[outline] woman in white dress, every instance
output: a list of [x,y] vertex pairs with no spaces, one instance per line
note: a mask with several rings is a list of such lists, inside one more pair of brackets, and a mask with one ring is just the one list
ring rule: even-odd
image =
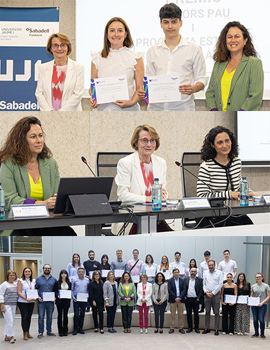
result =
[[110,77],[124,75],[127,77],[129,100],[118,100],[114,102],[97,105],[96,101],[92,99],[91,89],[89,89],[91,108],[97,108],[98,111],[118,111],[123,109],[126,111],[139,111],[140,109],[138,102],[139,98],[137,91],[143,89],[143,81],[144,71],[143,54],[134,52],[131,48],[133,46],[133,42],[129,28],[124,20],[119,17],[113,17],[106,25],[104,33],[104,46],[101,52],[91,52],[91,56],[92,60],[91,65],[91,79]]

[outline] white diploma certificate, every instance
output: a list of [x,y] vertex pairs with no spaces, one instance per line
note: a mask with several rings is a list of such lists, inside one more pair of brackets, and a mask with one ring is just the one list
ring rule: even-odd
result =
[[77,300],[79,302],[87,302],[88,298],[88,293],[77,293],[76,301]]
[[224,295],[224,302],[230,304],[235,304],[237,299],[237,296],[233,295]]
[[248,297],[248,305],[251,306],[258,306],[256,305],[260,304],[260,298],[258,297]]
[[170,279],[170,275],[169,271],[165,271],[167,272],[162,272],[166,280]]
[[27,289],[25,295],[26,293],[26,298],[29,299],[37,299],[38,297],[38,293],[36,289],[33,290]]
[[101,270],[101,277],[102,277],[106,278],[108,274],[108,272],[111,270]]
[[247,304],[248,300],[248,296],[242,295],[240,296],[238,296],[237,301],[238,304]]
[[179,274],[181,275],[185,275],[186,271],[185,267],[180,267],[179,270]]
[[133,275],[135,276],[131,276],[133,283],[139,283],[140,279],[140,276],[138,275]]
[[91,280],[92,278],[92,276],[94,271],[89,271],[89,276]]
[[96,104],[101,104],[114,102],[117,100],[129,100],[128,87],[127,82],[127,78],[124,74],[123,76],[118,76],[103,78],[91,79],[91,91],[92,99],[98,103]]
[[148,277],[156,276],[155,275],[155,269],[153,268],[146,268],[146,273]]
[[44,302],[47,301],[53,301],[54,303],[55,299],[55,293],[53,292],[46,292],[42,293],[42,299]]
[[59,290],[59,298],[62,299],[71,299],[71,290]]
[[163,103],[168,102],[181,101],[181,93],[179,92],[180,78],[179,73],[174,75],[154,76],[150,76],[144,77],[144,83],[145,99],[146,103]]
[[119,269],[115,269],[114,274],[115,272],[115,277],[117,278],[122,277],[122,276],[124,272],[124,270]]

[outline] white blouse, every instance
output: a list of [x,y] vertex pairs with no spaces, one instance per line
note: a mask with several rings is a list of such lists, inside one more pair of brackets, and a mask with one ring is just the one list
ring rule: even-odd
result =
[[[22,287],[22,291],[20,292],[24,295],[26,295],[26,290],[34,290],[35,288],[35,279],[32,280],[32,283],[28,278],[24,280],[22,279],[18,279],[19,282],[20,280]],[[25,303],[27,303],[30,302],[24,299],[19,296],[18,297],[18,302]]]
[[[143,53],[137,53],[127,47],[123,47],[115,51],[110,48],[109,56],[105,58],[101,56],[100,52],[96,52],[92,51],[91,56],[92,61],[95,65],[98,72],[98,78],[110,77],[115,76],[122,75],[126,75],[127,79],[129,98],[131,100],[136,90],[135,85],[135,79],[134,75],[136,70],[134,66],[138,63],[136,60],[142,57],[143,59]],[[140,108],[138,103],[133,106],[128,108],[122,109],[118,106],[112,103],[98,105],[97,110],[110,110],[139,111]]]

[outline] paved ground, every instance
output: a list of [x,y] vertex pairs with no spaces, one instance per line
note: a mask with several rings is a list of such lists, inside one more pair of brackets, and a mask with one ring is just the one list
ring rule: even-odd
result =
[[[131,334],[124,334],[120,327],[116,327],[118,333],[110,334],[105,328],[105,334],[95,333],[91,330],[86,331],[85,335],[79,334],[75,336],[69,333],[68,337],[51,337],[45,336],[41,339],[37,339],[37,319],[32,319],[31,333],[35,338],[27,341],[22,340],[22,331],[20,325],[20,319],[15,319],[16,344],[12,345],[3,341],[4,320],[0,318],[0,350],[13,349],[39,350],[58,349],[63,349],[67,350],[76,348],[81,349],[87,349],[110,350],[130,350],[131,348],[138,349],[172,350],[176,349],[187,350],[220,350],[225,349],[266,350],[270,350],[270,328],[266,329],[266,340],[258,339],[252,339],[253,329],[251,326],[251,335],[240,336],[236,335],[233,336],[225,335],[214,336],[213,332],[205,335],[193,333],[183,335],[177,332],[173,334],[168,334],[168,329],[164,329],[164,334],[154,334],[154,328],[149,328],[149,334],[139,334],[139,327],[133,327]],[[53,332],[57,330],[56,320],[54,318],[53,323]]]

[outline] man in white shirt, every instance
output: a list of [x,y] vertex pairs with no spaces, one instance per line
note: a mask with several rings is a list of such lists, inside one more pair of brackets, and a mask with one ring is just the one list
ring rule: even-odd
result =
[[[205,260],[204,261],[200,263],[199,270],[199,277],[203,278],[204,274],[209,271],[208,266],[208,261],[210,260],[211,256],[210,250],[209,252],[208,250],[204,252],[204,256]],[[204,303],[204,299],[202,299],[201,310],[200,308],[199,313],[203,313],[204,311],[205,306]]]
[[230,273],[234,276],[233,277],[234,280],[237,274],[237,266],[236,261],[230,259],[230,251],[226,249],[223,253],[224,259],[224,260],[219,263],[218,266],[218,270],[219,270],[223,273],[223,277],[224,283],[227,279],[227,274]]
[[175,259],[175,261],[170,263],[171,270],[172,270],[176,268],[180,270],[179,271],[180,278],[185,278],[186,264],[180,261],[181,257],[181,253],[177,251],[174,255]]
[[179,34],[180,29],[182,26],[182,11],[175,3],[165,4],[159,11],[160,20],[160,24],[165,36],[164,40],[156,44],[149,49],[147,53],[147,59],[146,76],[155,76],[177,74],[180,76],[180,82],[179,91],[181,94],[181,101],[162,103],[153,103],[148,105],[148,110],[153,111],[171,110],[184,111],[195,111],[194,94],[204,88],[209,80],[206,74],[206,66],[201,47],[194,43],[189,41]]
[[219,313],[220,301],[220,292],[223,285],[223,275],[221,271],[215,269],[215,260],[209,260],[208,265],[209,271],[205,273],[203,281],[203,289],[205,294],[204,299],[205,307],[206,311],[205,318],[205,328],[202,334],[210,333],[210,312],[212,306],[215,316],[215,335],[219,335],[219,323],[220,317]]

